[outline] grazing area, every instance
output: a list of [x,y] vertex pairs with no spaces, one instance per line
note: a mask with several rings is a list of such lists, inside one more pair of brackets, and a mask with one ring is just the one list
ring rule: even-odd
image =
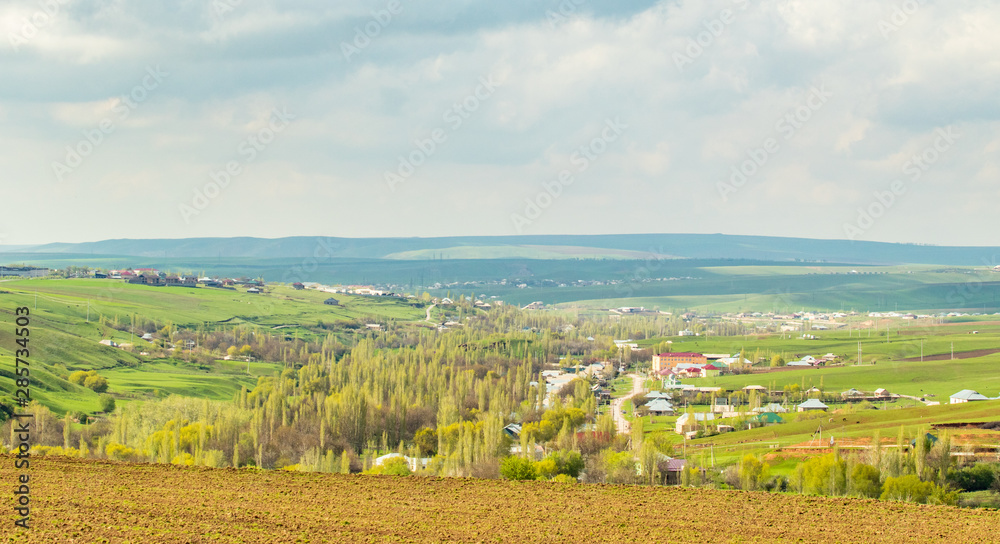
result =
[[[1000,512],[855,499],[675,488],[438,478],[349,475],[201,468],[48,458],[32,461],[35,502],[31,530],[15,532],[10,523],[4,526],[2,542],[48,543],[52,542],[235,543],[278,542],[716,542],[909,543],[947,540],[966,543],[995,542]],[[0,480],[12,481],[12,461],[0,464]]]

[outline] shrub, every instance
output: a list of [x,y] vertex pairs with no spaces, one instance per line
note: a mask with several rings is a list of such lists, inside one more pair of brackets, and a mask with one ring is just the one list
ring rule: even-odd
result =
[[[72,383],[83,386],[85,381],[91,374],[86,371],[77,371],[70,374],[68,380]],[[96,372],[93,373],[96,375]]]
[[89,375],[85,380],[83,384],[86,387],[96,392],[102,393],[108,390],[108,383],[106,378],[99,376],[94,373],[93,375]]
[[862,497],[875,498],[879,497],[882,493],[882,489],[879,470],[874,466],[862,463],[858,463],[852,470],[851,479],[855,492]]
[[892,500],[922,503],[926,503],[928,498],[932,495],[936,486],[930,482],[923,482],[914,474],[897,477],[891,477],[887,478],[884,484],[882,493],[880,497],[883,500]]
[[957,487],[966,491],[981,491],[990,489],[1000,472],[997,465],[993,465],[984,463],[979,463],[970,467],[950,470],[947,478],[948,482]]
[[408,463],[404,457],[392,457],[387,459],[380,465],[372,468],[369,472],[372,474],[376,474],[398,476],[406,476],[411,474]]
[[114,412],[116,405],[115,399],[110,395],[106,394],[102,394],[99,398],[100,407],[102,412],[109,413]]
[[500,466],[500,474],[504,479],[513,480],[533,480],[537,478],[537,474],[534,464],[529,460],[521,457],[513,456],[502,459]]

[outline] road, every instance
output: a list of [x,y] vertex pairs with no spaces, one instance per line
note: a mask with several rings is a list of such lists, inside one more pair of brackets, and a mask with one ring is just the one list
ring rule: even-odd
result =
[[433,304],[427,308],[426,313],[426,317],[425,321],[430,322],[431,320],[431,314],[430,316],[431,311],[436,305],[437,304]]
[[633,388],[631,393],[623,397],[612,400],[611,408],[618,434],[627,434],[630,430],[630,423],[624,418],[621,410],[625,401],[635,396],[643,393],[644,388],[643,386],[644,380],[643,376],[636,374],[627,375],[633,380]]

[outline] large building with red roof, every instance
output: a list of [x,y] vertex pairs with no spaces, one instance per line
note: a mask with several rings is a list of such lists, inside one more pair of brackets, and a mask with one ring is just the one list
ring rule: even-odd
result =
[[652,357],[652,368],[653,372],[658,373],[662,370],[671,369],[682,363],[701,365],[707,364],[707,359],[705,355],[698,353],[683,352],[681,353],[661,353]]

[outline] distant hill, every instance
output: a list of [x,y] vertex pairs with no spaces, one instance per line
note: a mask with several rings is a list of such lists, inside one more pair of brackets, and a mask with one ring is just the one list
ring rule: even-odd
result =
[[521,258],[540,259],[594,258],[623,260],[648,258],[701,259],[743,259],[781,262],[796,261],[881,264],[993,265],[1000,257],[1000,247],[931,246],[875,242],[713,234],[634,234],[630,235],[577,235],[487,236],[421,238],[372,238],[292,237],[271,239],[244,237],[224,238],[152,239],[120,239],[83,243],[56,243],[17,249],[19,253],[32,253],[127,256],[161,258],[307,258],[314,255],[323,258],[424,260]]

